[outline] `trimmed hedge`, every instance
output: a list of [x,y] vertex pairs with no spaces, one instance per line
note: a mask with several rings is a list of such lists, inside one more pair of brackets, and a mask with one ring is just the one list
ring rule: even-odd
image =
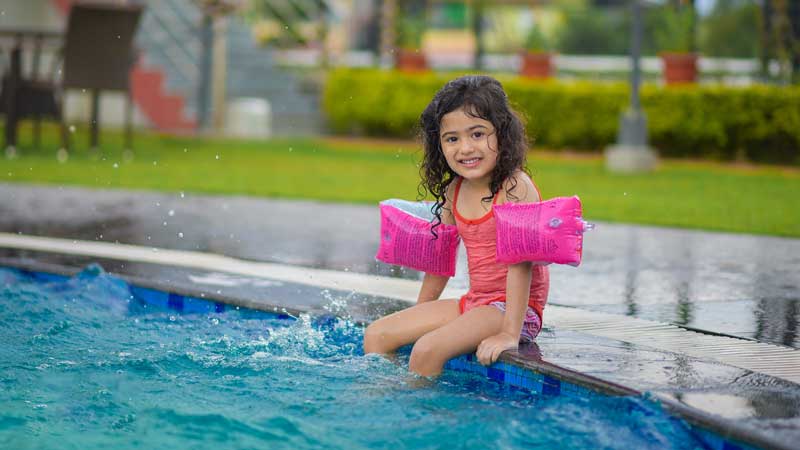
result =
[[[749,86],[739,87],[692,85],[665,88],[646,84],[642,90],[642,103],[647,117],[650,142],[664,156],[694,157],[729,160],[743,157],[756,162],[800,164],[800,87]],[[535,81],[516,77],[499,77],[514,107],[526,118],[529,137],[537,145],[555,149],[566,148],[596,152],[615,142],[620,115],[628,103],[628,86],[621,83]],[[323,95],[323,107],[332,129],[339,133],[408,137],[413,135],[420,114],[437,90],[457,74],[432,74],[414,75],[374,69],[338,69],[329,72]]]

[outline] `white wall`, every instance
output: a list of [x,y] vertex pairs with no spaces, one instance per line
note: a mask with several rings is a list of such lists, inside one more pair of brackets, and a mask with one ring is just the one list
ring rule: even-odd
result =
[[[110,91],[102,91],[100,96],[99,115],[101,130],[104,128],[120,128],[124,126],[125,110],[125,98],[123,93]],[[64,98],[64,108],[63,112],[67,124],[80,123],[89,123],[91,116],[91,97],[88,91],[84,93],[79,90],[68,90]],[[150,123],[144,115],[136,108],[134,103],[133,113],[133,127],[149,127]]]

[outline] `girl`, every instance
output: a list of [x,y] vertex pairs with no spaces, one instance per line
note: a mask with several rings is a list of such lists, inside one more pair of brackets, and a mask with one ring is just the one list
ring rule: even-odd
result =
[[440,223],[455,224],[467,250],[470,285],[469,291],[459,299],[438,299],[448,281],[447,277],[425,274],[416,305],[377,320],[366,328],[364,339],[364,353],[389,353],[404,345],[414,342],[408,369],[420,375],[431,376],[439,374],[448,359],[476,351],[478,359],[484,366],[494,363],[503,351],[517,348],[520,341],[531,342],[541,329],[541,318],[549,287],[548,267],[525,262],[508,266],[496,263],[496,233],[492,206],[506,202],[532,203],[540,201],[539,193],[525,171],[527,145],[523,123],[509,105],[507,97],[499,81],[487,76],[465,76],[449,82],[437,93],[421,115],[420,122],[424,153],[420,187],[434,196],[435,229]]

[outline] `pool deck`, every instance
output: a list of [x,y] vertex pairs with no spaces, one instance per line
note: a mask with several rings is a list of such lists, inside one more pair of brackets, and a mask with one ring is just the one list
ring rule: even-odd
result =
[[[800,272],[800,240],[600,223],[598,229],[586,237],[584,261],[580,268],[553,267],[550,303],[545,313],[545,328],[535,344],[504,354],[503,359],[610,393],[647,393],[698,422],[708,422],[717,432],[766,447],[792,448],[800,436],[800,354],[796,349]],[[134,283],[269,310],[343,315],[362,323],[406,306],[415,299],[420,275],[376,263],[378,207],[232,197],[223,197],[0,184],[0,265],[73,273],[93,261]],[[458,272],[445,295],[457,296],[467,288],[463,252]]]

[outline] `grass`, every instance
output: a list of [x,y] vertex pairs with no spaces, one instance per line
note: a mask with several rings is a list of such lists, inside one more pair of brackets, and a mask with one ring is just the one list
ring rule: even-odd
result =
[[[46,127],[41,151],[30,148],[30,129],[28,124],[20,130],[21,146],[15,159],[0,158],[0,181],[86,186],[96,188],[122,188],[305,199],[372,204],[389,197],[415,199],[417,194],[419,149],[413,142],[342,139],[279,139],[264,141],[169,136],[140,132],[135,136],[133,156],[123,154],[121,133],[102,132],[100,150],[89,153],[85,129],[76,130],[73,140],[76,146],[64,163],[56,160],[57,134],[54,128]],[[664,159],[655,173],[640,175],[618,175],[606,173],[600,156],[571,156],[567,154],[535,151],[529,157],[530,169],[545,198],[578,194],[584,203],[584,215],[590,220],[633,223],[795,237],[800,237],[800,210],[797,206],[797,197],[800,192],[800,169],[771,166],[748,166]]]

